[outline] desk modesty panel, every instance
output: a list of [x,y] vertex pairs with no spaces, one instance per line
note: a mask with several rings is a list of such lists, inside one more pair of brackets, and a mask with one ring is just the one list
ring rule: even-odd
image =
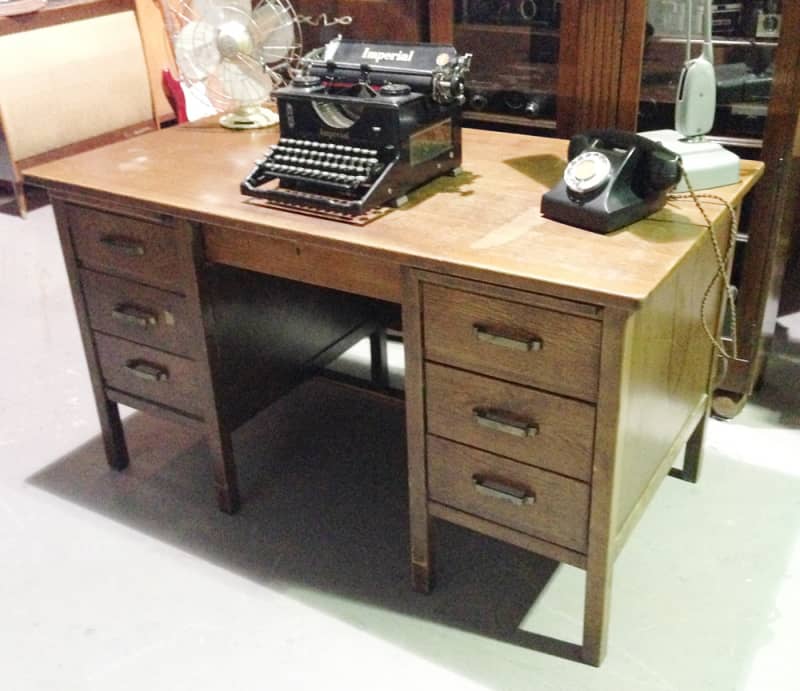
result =
[[[614,559],[665,475],[686,448],[683,469],[672,473],[696,481],[715,359],[700,320],[700,301],[717,265],[701,215],[691,202],[672,202],[651,217],[610,235],[597,235],[542,218],[540,196],[557,181],[565,165],[566,141],[483,131],[463,131],[463,174],[436,180],[411,194],[409,203],[361,226],[276,210],[239,194],[238,183],[277,135],[275,130],[232,132],[207,121],[165,130],[30,170],[27,181],[48,188],[54,204],[110,465],[122,470],[129,461],[117,409],[119,402],[200,427],[208,439],[220,508],[234,513],[239,503],[231,433],[242,422],[365,335],[381,329],[390,303],[401,306],[406,357],[406,406],[413,586],[424,592],[433,583],[431,519],[445,520],[587,570],[582,659],[598,665],[604,656]],[[736,209],[762,172],[761,164],[743,161],[740,183],[715,191]],[[705,204],[722,244],[731,221],[723,204]],[[717,330],[721,319],[721,289],[714,291],[706,312]]]

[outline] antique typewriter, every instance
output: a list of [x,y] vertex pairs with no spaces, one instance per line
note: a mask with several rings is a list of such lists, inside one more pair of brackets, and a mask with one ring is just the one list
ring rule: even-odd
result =
[[402,205],[409,191],[444,173],[457,174],[461,161],[460,108],[464,101],[464,76],[469,68],[471,54],[459,56],[451,45],[375,43],[336,39],[306,60],[302,72],[287,86],[275,91],[280,121],[280,137],[241,184],[242,193],[272,201],[278,205],[356,215],[383,204]]

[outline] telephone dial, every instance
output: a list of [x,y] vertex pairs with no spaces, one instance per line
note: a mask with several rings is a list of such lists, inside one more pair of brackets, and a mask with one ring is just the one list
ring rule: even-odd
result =
[[542,195],[541,213],[551,219],[600,233],[607,233],[634,222],[656,211],[665,204],[667,192],[680,181],[682,170],[680,157],[656,142],[626,131],[614,130],[591,130],[575,136],[570,140],[567,165],[562,178],[553,189]]

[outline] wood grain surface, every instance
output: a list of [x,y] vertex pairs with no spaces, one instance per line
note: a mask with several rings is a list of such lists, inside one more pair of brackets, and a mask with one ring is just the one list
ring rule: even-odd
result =
[[[699,214],[690,202],[673,202],[649,218],[609,235],[599,235],[545,219],[539,211],[540,196],[558,181],[565,165],[566,141],[468,129],[464,130],[463,174],[437,179],[412,193],[408,204],[363,227],[270,209],[239,193],[239,183],[250,171],[254,162],[277,137],[277,129],[233,132],[203,121],[164,130],[26,170],[26,182],[46,186],[57,194],[88,192],[101,204],[135,199],[136,206],[226,227],[228,237],[238,235],[244,242],[216,246],[214,234],[206,237],[206,251],[214,261],[248,267],[247,238],[278,237],[385,262],[546,292],[550,295],[635,309],[669,276],[682,256],[699,241],[703,231]],[[737,204],[761,174],[761,163],[743,161],[741,182],[716,191],[725,198]],[[708,204],[713,218],[724,212],[721,205]],[[399,273],[394,274],[395,286],[388,293],[400,294]]]
[[[428,442],[428,481],[430,498],[434,501],[489,520],[493,522],[580,552],[585,552],[586,548],[590,488],[587,484],[429,435]],[[533,500],[528,504],[516,505],[502,499],[480,493],[476,488],[476,482],[492,480],[527,493]]]
[[[598,379],[600,324],[596,320],[574,316],[517,303],[427,284],[424,290],[424,338],[426,359],[443,363],[531,386],[543,388],[589,401],[596,400]],[[477,338],[475,329],[483,329],[485,333],[518,343],[535,340],[541,348],[525,351]]]
[[[591,478],[592,457],[594,430],[594,407],[585,403],[455,369],[429,363],[426,366],[426,400],[428,429],[434,434],[588,482]],[[517,436],[502,430],[488,429],[476,422],[475,409],[491,410],[515,420],[536,425],[536,434],[531,436]]]

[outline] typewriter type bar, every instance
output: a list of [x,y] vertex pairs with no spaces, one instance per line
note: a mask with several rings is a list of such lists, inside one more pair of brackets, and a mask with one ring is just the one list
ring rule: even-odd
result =
[[[459,170],[461,159],[460,107],[463,100],[463,75],[469,65],[469,56],[460,59],[450,46],[384,44],[376,48],[360,42],[338,40],[325,48],[326,59],[307,63],[306,73],[294,79],[290,86],[276,91],[280,122],[280,137],[241,184],[242,193],[286,204],[356,215],[386,203],[401,204],[410,190],[442,174]],[[405,64],[393,70],[384,65],[361,64],[357,70],[358,78],[354,81],[354,56],[402,60]],[[418,91],[399,79],[413,82]],[[279,184],[266,186],[276,179]]]

